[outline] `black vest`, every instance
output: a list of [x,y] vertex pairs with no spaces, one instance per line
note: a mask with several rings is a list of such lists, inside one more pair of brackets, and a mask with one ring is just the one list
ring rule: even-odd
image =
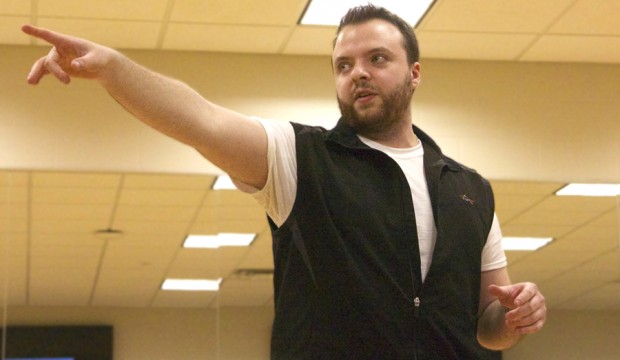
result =
[[347,359],[500,359],[501,355],[482,348],[476,340],[477,315],[480,289],[481,254],[491,226],[494,210],[493,196],[489,183],[474,171],[443,155],[432,139],[414,126],[414,131],[424,146],[424,164],[437,230],[437,240],[430,268],[425,281],[421,281],[420,259],[413,203],[409,185],[399,165],[387,155],[362,143],[342,121],[332,130],[295,124],[298,186],[292,213],[280,228],[273,227],[275,317],[272,334],[272,359],[285,360],[320,359],[332,360]]

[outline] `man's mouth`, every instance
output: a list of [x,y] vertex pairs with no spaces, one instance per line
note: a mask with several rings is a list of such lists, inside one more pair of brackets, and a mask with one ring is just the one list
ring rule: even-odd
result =
[[354,97],[355,101],[364,101],[371,100],[375,95],[376,97],[377,93],[371,90],[367,89],[361,89],[356,91],[355,90]]

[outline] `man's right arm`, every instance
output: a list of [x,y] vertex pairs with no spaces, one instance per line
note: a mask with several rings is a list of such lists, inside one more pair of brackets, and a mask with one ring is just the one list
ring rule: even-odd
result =
[[134,62],[115,50],[81,39],[27,25],[22,28],[26,33],[46,41],[54,46],[50,52],[35,63],[28,77],[28,83],[37,84],[44,75],[51,74],[64,83],[69,83],[72,77],[95,79],[109,92],[112,97],[137,118],[162,133],[197,149],[203,156],[229,174],[233,179],[260,189],[265,184],[267,177],[267,138],[263,128],[258,122],[245,116],[212,103],[185,84],[152,71]]

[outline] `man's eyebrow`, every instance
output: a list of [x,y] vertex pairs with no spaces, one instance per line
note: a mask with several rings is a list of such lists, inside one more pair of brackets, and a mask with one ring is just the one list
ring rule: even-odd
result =
[[[392,53],[392,51],[388,48],[383,46],[379,46],[368,50],[364,53],[365,55],[372,54],[379,52]],[[335,63],[343,60],[347,60],[351,58],[351,56],[347,56],[343,55],[335,58],[334,58],[333,62]]]
[[387,47],[380,46],[372,49],[367,52],[369,54],[378,53],[376,52],[380,52],[393,53]]

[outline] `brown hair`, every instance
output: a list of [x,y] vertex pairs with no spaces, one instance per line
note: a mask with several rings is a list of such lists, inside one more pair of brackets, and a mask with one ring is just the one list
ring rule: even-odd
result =
[[[337,29],[336,38],[345,26],[359,24],[375,19],[381,19],[387,21],[397,27],[403,37],[404,41],[403,45],[406,51],[408,61],[410,65],[419,61],[419,55],[420,57],[418,42],[412,27],[404,20],[400,17],[382,7],[377,7],[371,4],[359,6],[349,9],[347,13],[343,16]],[[335,48],[336,39],[334,39],[333,45]]]

